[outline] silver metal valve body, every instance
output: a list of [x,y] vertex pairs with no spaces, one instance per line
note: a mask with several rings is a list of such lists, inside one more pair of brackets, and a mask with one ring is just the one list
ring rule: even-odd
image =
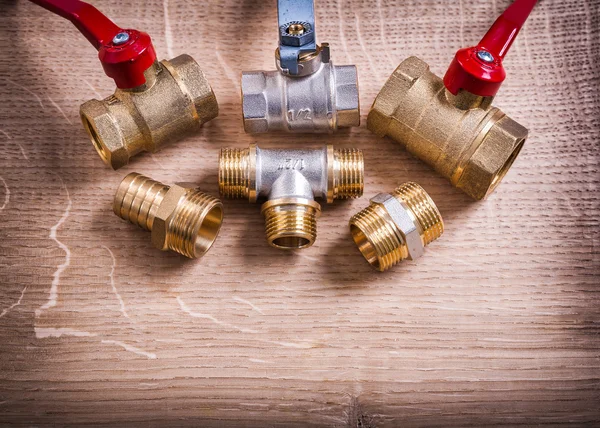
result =
[[285,73],[280,67],[280,63],[277,59],[278,70],[269,72],[259,71],[242,73],[243,114],[245,131],[249,133],[261,133],[275,131],[313,133],[324,132],[333,132],[340,128],[360,126],[360,113],[357,70],[355,66],[334,66],[329,59],[329,48],[325,45],[314,54],[300,61],[300,73],[296,76]]

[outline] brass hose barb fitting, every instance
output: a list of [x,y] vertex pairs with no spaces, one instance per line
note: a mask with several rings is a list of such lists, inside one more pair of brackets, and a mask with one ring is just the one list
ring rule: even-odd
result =
[[218,104],[213,91],[199,65],[190,56],[183,54],[169,61],[156,62],[145,72],[146,84],[133,89],[117,89],[114,94],[101,101],[94,99],[83,104],[80,109],[81,120],[102,160],[116,170],[128,164],[130,158],[143,151],[156,152],[164,145],[178,141],[198,131],[204,123],[218,116]]
[[218,236],[221,227],[223,216],[223,206],[219,200],[196,189],[186,188],[176,185],[168,186],[137,173],[131,173],[122,180],[114,197],[113,210],[117,216],[151,232],[151,238],[154,246],[164,251],[171,250],[190,258],[198,258],[204,255],[210,248]]
[[409,58],[400,64],[381,90],[374,103],[367,119],[367,127],[380,137],[388,136],[405,146],[408,151],[430,165],[455,186],[477,200],[483,199],[494,191],[508,171],[520,152],[528,135],[528,130],[491,105],[506,75],[503,65],[503,59],[538,0],[516,0],[496,21],[478,45],[458,51],[444,78],[440,78],[431,72],[428,64],[415,57]]
[[406,183],[399,187],[391,194],[380,194],[371,199],[371,205],[352,217],[349,223],[351,233],[356,244],[367,261],[376,269],[382,272],[387,270],[407,258],[413,260],[422,256],[424,252],[424,248],[437,239],[443,234],[444,226],[443,220],[434,202],[422,187],[415,183]]
[[330,203],[337,199],[349,199],[363,196],[364,164],[362,151],[354,149],[335,149],[330,145],[321,149],[303,150],[261,149],[253,143],[248,149],[223,148],[220,153],[219,166],[219,185],[221,197],[232,199],[248,199],[250,203],[262,199],[267,199],[261,208],[265,218],[267,240],[271,246],[283,249],[300,249],[309,247],[315,242],[317,235],[317,220],[321,212],[321,205],[314,200],[319,197]]

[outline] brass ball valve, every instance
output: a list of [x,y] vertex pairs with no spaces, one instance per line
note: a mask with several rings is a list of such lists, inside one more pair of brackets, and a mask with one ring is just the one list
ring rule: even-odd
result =
[[360,114],[357,70],[355,66],[334,66],[330,59],[329,45],[325,43],[317,46],[313,0],[278,0],[279,46],[275,53],[277,70],[266,72],[262,71],[242,72],[242,98],[244,127],[247,133],[260,133],[272,131],[301,132],[334,132],[340,128],[360,126]]
[[262,206],[262,212],[265,217],[267,240],[271,246],[282,249],[303,249],[311,246],[317,238],[317,219],[321,212],[321,207],[314,198],[321,198],[330,203],[337,199],[349,199],[363,196],[364,164],[362,151],[354,149],[335,149],[330,145],[321,149],[305,150],[261,149],[253,143],[248,149],[221,149],[219,163],[219,184],[221,196],[230,199],[247,199],[251,202],[255,202],[259,199],[267,199]]
[[458,51],[443,80],[432,73],[426,63],[413,56],[400,64],[379,93],[368,116],[367,127],[380,137],[388,136],[405,146],[407,150],[436,169],[439,173],[450,180],[452,184],[479,201],[494,191],[516,159],[528,135],[528,130],[491,105],[506,75],[502,62],[506,54],[538,0],[516,0],[495,23],[477,46]]
[[171,60],[157,61],[156,54],[149,35],[134,29],[122,29],[91,5],[77,0],[30,0],[35,3],[71,21],[96,48],[105,73],[115,81],[117,88],[114,94],[101,101],[92,99],[81,106],[80,113],[83,124],[100,156],[105,163],[116,169],[128,164],[130,158],[143,151],[155,152],[165,144],[177,141],[199,130],[202,124],[218,116],[218,106],[215,95],[198,64],[189,55],[181,55]]

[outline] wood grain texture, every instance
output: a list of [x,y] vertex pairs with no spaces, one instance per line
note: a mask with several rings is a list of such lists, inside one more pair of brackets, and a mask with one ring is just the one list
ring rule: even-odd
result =
[[[417,54],[442,75],[457,48],[475,43],[509,1],[443,0],[325,0],[317,2],[319,40],[331,42],[334,62],[359,66],[363,127],[333,136],[245,136],[241,122],[240,71],[274,68],[276,14],[274,1],[93,1],[120,24],[148,31],[161,59],[187,52],[201,63],[217,95],[222,113],[198,135],[155,154],[138,157],[128,168],[114,172],[103,166],[79,123],[78,105],[91,98],[105,98],[115,87],[103,74],[92,47],[68,23],[25,1],[1,0],[0,17],[0,424],[126,424],[132,426],[427,426],[600,424],[600,39],[600,8],[598,0],[542,0],[505,61],[510,76],[495,103],[531,131],[525,150],[497,192],[486,202],[474,203],[392,141],[376,139],[364,125],[369,106],[391,71],[406,57]],[[366,172],[365,198],[324,207],[316,245],[305,252],[285,253],[267,247],[259,205],[225,201],[226,219],[219,239],[206,258],[196,262],[152,249],[149,234],[115,217],[110,210],[113,193],[124,175],[134,170],[165,182],[198,182],[204,190],[217,195],[217,159],[220,146],[245,147],[252,141],[267,146],[305,147],[329,143],[365,150]],[[349,217],[367,204],[368,198],[411,179],[428,189],[444,216],[447,231],[418,262],[407,262],[385,274],[373,272],[352,243],[346,226]]]

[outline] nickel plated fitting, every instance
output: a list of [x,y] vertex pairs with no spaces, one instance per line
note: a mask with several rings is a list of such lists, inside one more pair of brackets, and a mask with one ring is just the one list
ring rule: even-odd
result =
[[202,124],[218,116],[218,105],[214,94],[204,74],[197,63],[189,55],[181,55],[169,61],[157,61],[156,54],[149,35],[134,29],[122,29],[91,5],[77,0],[30,0],[35,3],[71,21],[96,48],[105,73],[115,81],[117,88],[114,94],[102,100],[92,100],[83,104],[80,109],[81,120],[93,144],[103,161],[115,170],[127,164],[130,158],[143,151],[156,152],[164,145],[181,139],[198,131]]
[[282,249],[301,249],[310,247],[315,241],[317,236],[317,220],[321,212],[321,205],[314,200],[319,198],[331,203],[337,199],[351,199],[363,196],[364,164],[362,151],[354,149],[335,149],[330,145],[321,149],[305,150],[261,149],[253,143],[248,149],[237,149],[225,148],[221,150],[219,164],[219,185],[221,197],[232,199],[248,199],[252,204],[261,198],[267,201],[262,205],[262,212],[265,218],[267,240],[271,246]]
[[399,187],[391,194],[382,193],[371,199],[370,206],[352,217],[349,223],[352,236],[360,251],[368,262],[376,269],[382,272],[387,270],[405,259],[415,260],[423,255],[425,247],[437,239],[443,234],[444,226],[443,220],[434,202],[422,187],[415,183],[406,183]]
[[509,49],[538,0],[516,0],[495,23],[477,46],[459,50],[443,81],[432,73],[426,63],[413,56],[399,65],[378,95],[368,116],[367,127],[380,137],[388,136],[405,146],[408,151],[430,165],[454,185],[476,200],[483,199],[493,192],[506,174],[519,154],[528,135],[528,130],[491,105],[506,75],[502,62]]
[[278,0],[279,46],[275,53],[277,70],[266,72],[262,71],[242,72],[242,96],[244,127],[247,133],[260,133],[276,131],[314,133],[321,132],[333,132],[341,128],[360,126],[360,113],[357,70],[355,66],[334,66],[330,59],[330,51],[328,43],[316,44],[316,32],[313,0]]
[[216,198],[198,190],[177,185],[168,186],[137,173],[131,173],[122,180],[114,197],[113,210],[117,216],[151,232],[151,239],[154,246],[163,251],[170,250],[191,258],[198,258],[204,255],[210,248],[218,236],[221,227],[223,216],[223,207],[221,202]]

